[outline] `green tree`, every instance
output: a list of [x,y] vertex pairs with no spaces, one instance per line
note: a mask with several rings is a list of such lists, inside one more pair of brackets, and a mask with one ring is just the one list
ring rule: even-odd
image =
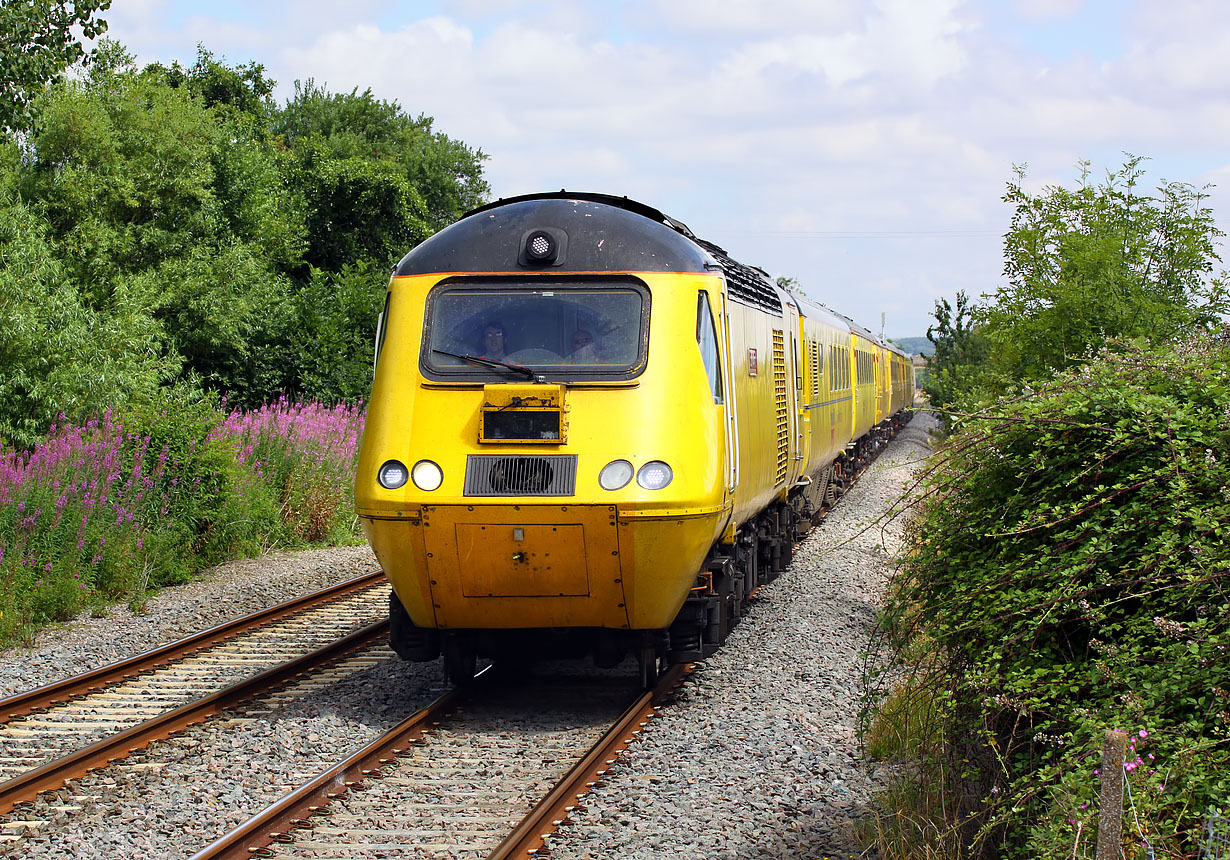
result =
[[346,267],[340,274],[314,270],[312,279],[297,295],[295,304],[296,320],[292,349],[303,363],[301,377],[304,390],[329,393],[327,398],[355,402],[366,398],[372,383],[375,325],[383,304],[387,271],[372,264]]
[[189,87],[168,85],[161,67],[137,72],[127,54],[110,42],[87,78],[53,84],[39,98],[40,119],[29,139],[29,157],[21,169],[22,192],[46,213],[54,254],[88,310],[105,315],[115,312],[122,295],[140,302],[160,325],[163,351],[182,361],[183,379],[222,391],[246,386],[240,378],[259,330],[278,316],[273,310],[287,301],[291,285],[283,270],[300,264],[306,231],[283,180],[273,144],[249,115],[216,106],[210,109]]
[[292,148],[312,154],[304,166],[311,171],[325,159],[356,159],[385,165],[387,171],[401,175],[422,200],[422,217],[428,234],[452,223],[461,213],[482,203],[490,190],[481,173],[485,154],[433,130],[433,119],[425,116],[411,117],[396,102],[376,99],[370,89],[360,93],[356,89],[348,94],[331,94],[310,79],[305,83],[295,82],[295,95],[274,120],[274,128]]
[[1024,170],[1018,167],[1003,199],[1016,207],[1005,243],[1005,285],[999,287],[975,316],[991,343],[991,360],[1003,379],[1030,382],[1045,379],[1117,338],[1165,342],[1214,323],[1229,308],[1225,274],[1215,272],[1220,261],[1215,245],[1221,234],[1200,190],[1186,183],[1164,182],[1153,197],[1139,192],[1142,158],[1133,156],[1098,185],[1090,180],[1088,164],[1082,164],[1080,180],[1075,190],[1051,185],[1034,195],[1023,187]]
[[895,696],[906,751],[912,758],[886,796],[906,800],[910,809],[890,822],[904,841],[929,833],[931,856],[1014,858],[1068,857],[1081,836],[1097,830],[1098,755],[1106,729],[1131,730],[1133,750],[1127,759],[1135,817],[1159,857],[1197,857],[1207,810],[1223,807],[1230,788],[1230,709],[1226,705],[1226,654],[1230,649],[1230,492],[1230,328],[1146,348],[1120,343],[1055,376],[1029,396],[1002,402],[990,415],[976,416],[930,460],[915,505],[908,549],[886,599],[885,629],[900,661],[883,676],[903,685]]
[[407,251],[430,234],[423,199],[405,174],[390,162],[353,156],[342,158],[331,157],[319,140],[309,140],[298,148],[292,186],[303,198],[306,215],[307,247],[304,258],[311,266],[336,273],[348,265],[375,263],[389,268]]
[[0,340],[0,446],[31,447],[61,411],[73,419],[82,419],[103,405],[156,401],[160,386],[172,380],[178,369],[178,359],[164,352],[162,331],[142,297],[122,287],[112,297],[104,312],[85,303],[57,259],[58,251],[47,239],[47,223],[19,200],[13,190],[0,188],[0,330],[5,334]]
[[31,103],[47,84],[60,80],[65,70],[78,61],[89,59],[74,30],[90,40],[104,33],[108,25],[97,16],[110,7],[110,0],[6,0],[0,6],[0,131],[25,131],[29,127]]
[[[0,149],[0,189],[7,193],[8,243],[0,268],[7,294],[3,320],[17,332],[0,360],[12,373],[5,388],[26,439],[53,420],[56,396],[75,414],[141,400],[163,383],[200,387],[227,394],[235,405],[257,405],[282,393],[330,401],[361,399],[370,383],[371,334],[392,263],[425,237],[483,199],[482,153],[433,131],[430,117],[413,117],[368,92],[333,95],[309,83],[283,111],[272,102],[273,85],[258,62],[231,67],[201,47],[193,67],[152,65],[138,71],[133,58],[119,43],[102,39],[85,73],[44,85],[33,95],[30,129]],[[18,439],[17,424],[0,414],[0,438]],[[89,355],[107,376],[89,383]]]
[[984,373],[988,350],[987,339],[975,323],[975,308],[969,296],[963,291],[957,292],[955,309],[946,299],[936,300],[933,315],[937,323],[927,329],[926,336],[935,349],[928,363],[928,373],[923,386],[932,404],[938,408],[947,408],[961,401],[976,388]]
[[175,61],[169,68],[156,63],[145,67],[146,74],[158,76],[169,86],[186,88],[201,100],[204,106],[223,112],[245,114],[266,123],[277,109],[272,94],[277,82],[266,77],[264,64],[252,62],[231,68],[215,58],[212,53],[199,44],[197,62],[190,68],[185,68]]

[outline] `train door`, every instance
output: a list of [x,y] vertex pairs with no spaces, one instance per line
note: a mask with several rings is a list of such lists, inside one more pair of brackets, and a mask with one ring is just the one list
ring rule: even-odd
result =
[[888,388],[886,377],[887,368],[882,360],[885,350],[877,343],[872,350],[875,389],[876,393],[876,419],[877,423],[887,417],[889,411]]
[[735,383],[733,362],[731,358],[730,335],[730,317],[725,289],[718,294],[718,320],[720,351],[720,361],[727,393],[724,399],[725,439],[724,449],[726,469],[726,488],[728,496],[733,494],[739,483],[739,439],[736,402],[737,393]]
[[790,452],[792,484],[802,474],[802,464],[805,458],[805,448],[803,412],[803,370],[799,346],[800,314],[796,304],[792,300],[784,304],[790,336],[791,396],[790,400],[791,434],[792,443]]

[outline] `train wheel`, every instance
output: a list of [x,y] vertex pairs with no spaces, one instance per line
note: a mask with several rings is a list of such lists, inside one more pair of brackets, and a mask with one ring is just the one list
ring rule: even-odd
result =
[[457,686],[463,686],[473,682],[477,666],[476,650],[473,643],[462,637],[456,636],[448,636],[445,641],[443,647],[445,675],[448,681]]
[[641,647],[638,651],[638,664],[640,685],[642,689],[650,689],[656,684],[659,676],[658,667],[658,656],[656,646],[649,644]]

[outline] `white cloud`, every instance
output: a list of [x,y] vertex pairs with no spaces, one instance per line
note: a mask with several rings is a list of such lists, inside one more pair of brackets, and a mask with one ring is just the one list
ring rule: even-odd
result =
[[725,65],[725,73],[735,79],[756,78],[775,66],[820,75],[829,86],[840,87],[872,75],[892,80],[894,85],[929,86],[960,71],[965,66],[965,55],[958,38],[965,29],[954,14],[958,3],[947,0],[914,3],[909,0],[880,0],[859,26],[836,33],[802,33],[754,43],[738,51]]
[[857,26],[866,3],[861,0],[754,0],[655,0],[651,5],[651,15],[675,29],[706,33],[726,33],[744,37],[748,34],[780,32],[784,29],[829,32],[841,32]]
[[1069,18],[1075,14],[1084,4],[1085,0],[1013,0],[1013,4],[1019,14],[1028,20],[1038,22]]

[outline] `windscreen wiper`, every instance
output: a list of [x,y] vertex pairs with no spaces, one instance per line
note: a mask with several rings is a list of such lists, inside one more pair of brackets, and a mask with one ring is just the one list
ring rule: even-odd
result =
[[458,354],[434,348],[433,352],[456,358],[483,366],[492,367],[503,367],[525,375],[529,379],[533,380],[538,377],[537,373],[529,367],[480,356],[464,354]]

